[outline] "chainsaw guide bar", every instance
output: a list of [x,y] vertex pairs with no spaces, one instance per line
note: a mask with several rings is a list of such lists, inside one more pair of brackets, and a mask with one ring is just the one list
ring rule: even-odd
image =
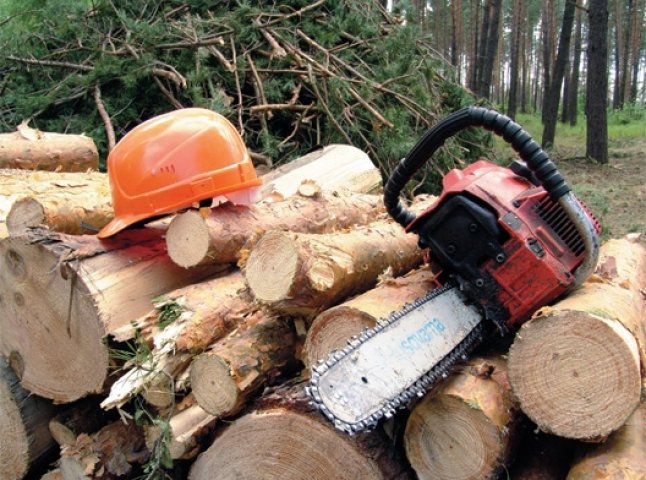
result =
[[340,430],[351,434],[374,428],[382,418],[391,418],[399,408],[405,408],[415,397],[421,397],[441,379],[447,377],[450,367],[462,360],[481,342],[483,334],[482,315],[474,305],[469,305],[462,293],[452,284],[431,291],[426,295],[378,322],[376,326],[349,340],[345,349],[333,351],[328,358],[312,368],[310,381],[306,391],[315,406]]

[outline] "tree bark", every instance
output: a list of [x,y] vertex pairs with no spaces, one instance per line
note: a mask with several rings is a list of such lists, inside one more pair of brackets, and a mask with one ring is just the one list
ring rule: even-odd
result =
[[55,413],[55,407],[47,400],[31,395],[21,387],[17,378],[9,368],[3,362],[0,366],[0,428],[3,438],[0,442],[0,465],[2,465],[2,478],[9,480],[19,480],[23,478],[31,467],[38,464],[57,446],[48,429],[48,422]]
[[98,170],[98,152],[92,138],[84,135],[60,134],[56,133],[42,132],[22,124],[16,132],[0,134],[0,168],[76,172],[85,172],[89,170]]
[[302,384],[284,385],[263,397],[253,410],[234,421],[221,431],[211,446],[197,458],[191,469],[189,480],[211,479],[216,471],[220,480],[247,478],[294,480],[306,477],[311,480],[326,480],[331,478],[340,480],[371,479],[410,480],[414,477],[382,434],[378,431],[351,436],[339,432],[319,413],[311,409]]
[[243,247],[247,250],[259,236],[270,229],[314,233],[320,233],[343,229],[356,224],[365,224],[385,210],[380,197],[373,195],[324,192],[317,192],[312,196],[296,195],[279,202],[266,201],[250,206],[223,205],[213,209],[208,217],[204,218],[195,210],[178,215],[172,220],[167,232],[166,241],[169,255],[176,264],[186,268],[211,263],[228,263],[237,261]]
[[190,368],[190,380],[192,392],[200,406],[207,412],[217,417],[226,417],[237,413],[256,393],[284,371],[294,369],[295,363],[296,336],[290,324],[284,320],[259,311],[246,319],[243,325],[223,339],[218,341],[206,352],[194,358]]
[[607,42],[608,4],[607,0],[590,0],[588,9],[589,23],[587,84],[585,108],[586,118],[586,156],[591,158],[602,164],[608,163],[607,103],[608,80],[607,71]]
[[576,21],[574,46],[572,66],[570,78],[569,100],[568,101],[566,111],[566,122],[569,122],[573,126],[577,124],[578,110],[579,74],[581,58],[582,42],[582,8],[577,8],[575,17]]
[[644,367],[644,335],[641,324],[645,311],[641,290],[646,284],[646,251],[638,244],[623,240],[610,240],[602,246],[597,275],[552,307],[543,308],[521,328],[509,352],[509,366],[511,383],[524,411],[543,431],[568,438],[598,441],[620,427],[639,404],[641,389],[640,356]]
[[642,404],[631,416],[621,428],[610,436],[606,442],[590,451],[574,463],[567,476],[567,480],[592,480],[602,478],[635,479],[646,478],[646,458],[644,454],[646,441],[646,404]]
[[513,443],[509,440],[514,433],[520,417],[520,412],[513,398],[508,382],[505,361],[498,357],[481,357],[472,359],[435,392],[428,395],[414,407],[407,422],[404,437],[404,444],[407,457],[419,478],[448,479],[470,479],[477,480],[495,478],[511,457]]
[[385,317],[424,295],[437,286],[435,282],[435,276],[430,267],[426,266],[401,277],[386,279],[374,288],[347,301],[323,312],[316,317],[308,330],[302,354],[303,361],[307,367],[313,367],[319,360],[326,359],[332,350],[343,348],[351,337],[360,333],[366,328],[373,328],[379,319]]
[[[486,43],[485,55],[481,75],[479,79],[479,88],[478,92],[481,97],[490,98],[490,94],[494,62],[499,40],[498,30],[499,28],[499,20],[501,8],[501,0],[487,0],[490,4],[489,14],[486,23],[487,30],[484,43]],[[486,33],[483,30],[483,35]]]
[[164,252],[163,229],[145,228],[124,233],[108,241],[100,241],[94,236],[69,236],[35,228],[23,236],[9,237],[0,241],[0,255],[5,265],[0,271],[0,332],[0,352],[8,357],[23,386],[32,392],[60,403],[70,402],[91,393],[102,391],[108,370],[109,352],[104,337],[124,326],[149,310],[150,298],[187,284],[197,282],[220,271],[220,266],[187,271],[174,265]]
[[542,139],[542,147],[549,148],[553,145],[558,115],[558,109],[565,70],[570,47],[570,43],[576,0],[566,0],[564,9],[562,25],[554,71],[551,79],[551,83],[546,89],[547,100],[544,104],[544,127]]
[[256,243],[247,260],[244,269],[245,278],[253,295],[257,301],[275,311],[287,314],[311,317],[349,296],[372,288],[384,272],[388,271],[391,276],[399,276],[411,270],[422,262],[423,252],[417,245],[417,237],[407,233],[397,224],[392,221],[383,220],[359,227],[351,231],[328,234],[307,234],[271,231],[267,233]]
[[50,172],[7,169],[0,171],[0,182],[2,186],[2,193],[0,197],[0,217],[6,221],[6,232],[0,227],[0,238],[21,233],[28,227],[43,226],[62,233],[73,234],[94,233],[111,220],[114,215],[107,175],[99,172],[80,173]]

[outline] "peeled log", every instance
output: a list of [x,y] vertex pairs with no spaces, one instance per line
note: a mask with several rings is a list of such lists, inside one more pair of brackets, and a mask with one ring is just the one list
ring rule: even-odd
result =
[[2,470],[2,478],[8,480],[19,480],[23,478],[31,466],[36,464],[57,446],[50,434],[48,428],[48,422],[55,412],[54,408],[50,402],[32,395],[21,387],[16,377],[3,362],[0,366],[0,431],[2,436],[0,440],[0,463]]
[[509,367],[511,384],[524,412],[544,431],[567,438],[586,440],[599,440],[621,427],[639,403],[641,390],[640,355],[643,369],[644,335],[641,324],[646,311],[641,291],[646,285],[646,250],[639,244],[623,239],[607,241],[601,248],[601,255],[596,275],[571,294],[551,307],[542,308],[532,320],[523,325],[516,337],[509,353]]
[[241,326],[226,337],[216,343],[206,352],[194,358],[190,368],[190,380],[192,392],[200,406],[207,412],[218,417],[224,417],[237,413],[251,397],[285,370],[295,367],[296,336],[291,325],[283,319],[271,316],[259,310],[247,319]]
[[393,479],[410,480],[414,477],[387,439],[378,431],[351,436],[339,432],[319,413],[311,409],[302,384],[282,387],[263,397],[256,409],[232,422],[218,436],[211,446],[197,458],[191,469],[189,480],[211,480],[215,471],[219,480],[247,478],[252,479],[300,480],[304,478],[311,480],[350,480],[363,479],[380,480]]
[[16,132],[0,134],[0,168],[13,168],[17,169],[80,172],[91,170],[98,170],[98,151],[92,138],[84,135],[63,134],[43,132],[21,125]]
[[567,480],[582,480],[615,479],[638,480],[646,478],[646,404],[642,404],[633,413],[624,425],[610,436],[605,443],[598,446],[574,463],[567,476]]
[[229,263],[237,261],[241,249],[250,247],[249,243],[268,230],[281,230],[301,232],[318,233],[340,230],[353,225],[367,223],[385,211],[381,197],[374,195],[346,193],[319,192],[310,196],[296,195],[281,201],[265,201],[249,206],[222,205],[213,209],[205,219],[196,209],[178,215],[170,223],[166,238],[169,255],[174,262],[183,267],[192,267],[206,263]]
[[[423,252],[417,245],[418,236],[405,232],[400,225],[388,220],[381,220],[343,232],[327,234],[311,234],[271,231],[262,236],[251,251],[244,267],[246,281],[255,299],[274,311],[292,315],[313,316],[349,296],[374,287],[383,273],[387,272],[393,276],[399,276],[413,269],[423,261]],[[424,208],[434,199],[428,199],[416,204],[416,208]]]
[[0,352],[8,357],[24,388],[43,397],[62,403],[70,402],[91,393],[101,392],[108,372],[108,347],[102,338],[149,311],[151,298],[184,285],[199,281],[217,272],[216,268],[187,270],[179,268],[166,256],[162,230],[149,228],[126,232],[108,241],[101,242],[94,236],[69,236],[36,228],[23,236],[9,237],[0,241],[0,257],[5,264],[0,270]]
[[414,407],[407,422],[404,438],[404,442],[407,458],[420,479],[482,480],[496,477],[511,457],[512,442],[510,438],[518,424],[519,410],[512,396],[508,382],[505,361],[498,357],[472,359],[435,391],[428,395]]
[[362,330],[374,327],[379,319],[385,318],[391,313],[400,309],[406,304],[424,296],[431,290],[437,287],[435,281],[436,277],[430,267],[426,266],[397,278],[387,278],[373,289],[367,291],[341,304],[324,311],[315,318],[308,330],[303,350],[303,360],[307,367],[314,366],[319,360],[326,359],[332,350],[343,348],[351,337],[360,334]]

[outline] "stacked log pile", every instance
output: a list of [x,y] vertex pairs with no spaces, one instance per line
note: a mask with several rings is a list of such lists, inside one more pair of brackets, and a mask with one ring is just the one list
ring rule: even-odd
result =
[[[0,456],[10,479],[39,478],[32,472],[53,448],[59,451],[44,478],[127,478],[158,473],[169,478],[281,478],[472,479],[497,478],[511,470],[516,478],[557,478],[586,479],[599,474],[644,476],[644,406],[640,404],[645,361],[646,250],[629,238],[606,241],[596,274],[578,290],[539,312],[506,342],[487,342],[433,390],[375,430],[352,437],[340,432],[309,405],[304,393],[309,367],[365,328],[438,286],[434,265],[426,265],[416,239],[386,217],[379,196],[369,194],[375,184],[352,181],[354,188],[325,187],[301,175],[284,193],[266,190],[263,202],[251,207],[218,206],[209,212],[191,210],[104,241],[44,221],[12,231],[0,243],[0,351],[6,360],[0,385],[0,419],[3,423]],[[172,244],[191,258],[192,231],[206,232],[205,248],[189,268],[169,255]],[[537,435],[558,447],[517,448]],[[418,197],[410,208],[425,209],[435,199]],[[287,183],[288,171],[267,180]],[[178,238],[169,239],[171,224]]]

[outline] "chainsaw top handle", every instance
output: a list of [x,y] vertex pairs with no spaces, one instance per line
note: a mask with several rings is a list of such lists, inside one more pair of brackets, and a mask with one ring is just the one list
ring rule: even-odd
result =
[[418,170],[426,163],[448,138],[469,127],[482,127],[495,133],[508,142],[530,169],[553,200],[558,202],[574,225],[584,241],[587,256],[574,273],[575,277],[575,285],[582,283],[593,271],[597,261],[599,252],[599,241],[596,229],[556,167],[547,154],[522,127],[508,117],[490,109],[472,106],[461,109],[447,116],[429,130],[418,142],[404,159],[402,159],[389,178],[384,188],[384,203],[389,214],[402,226],[407,227],[415,220],[416,215],[405,207],[400,200],[400,194],[407,183]]

